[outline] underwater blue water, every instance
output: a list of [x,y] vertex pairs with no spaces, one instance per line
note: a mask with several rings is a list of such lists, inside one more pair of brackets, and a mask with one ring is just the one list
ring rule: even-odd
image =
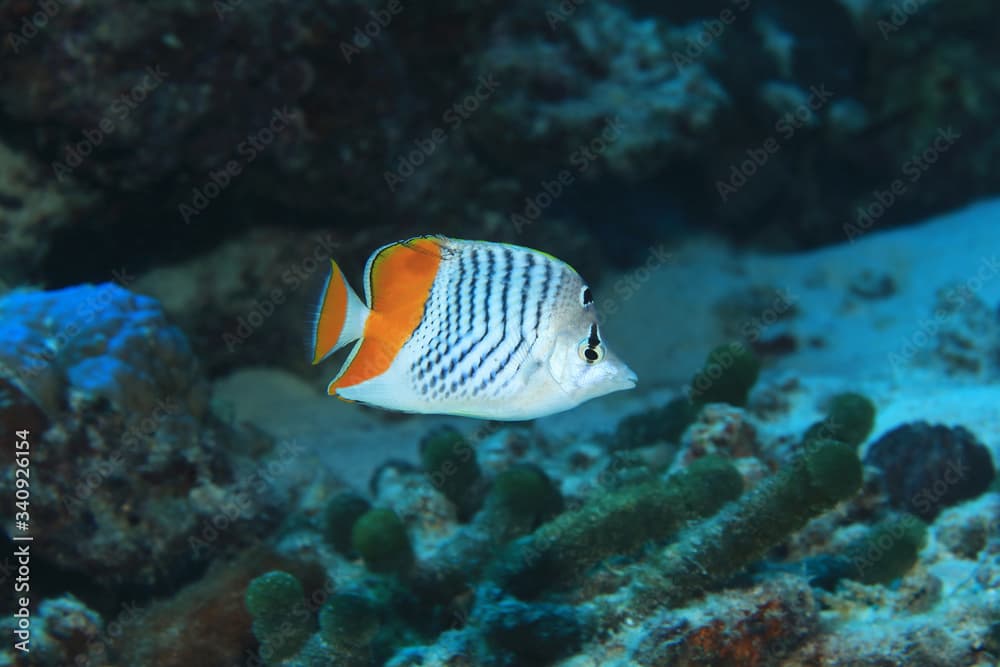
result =
[[20,1],[0,7],[0,469],[0,666],[307,667],[982,666],[1000,664],[1000,389],[1000,90],[996,6],[979,0],[729,0],[659,3],[636,0],[191,2]]

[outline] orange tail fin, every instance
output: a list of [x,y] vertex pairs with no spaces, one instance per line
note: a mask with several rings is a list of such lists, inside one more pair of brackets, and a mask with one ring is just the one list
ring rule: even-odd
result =
[[347,283],[338,265],[331,259],[331,270],[315,313],[313,330],[311,339],[312,363],[316,364],[347,344],[362,337],[365,325],[370,312]]

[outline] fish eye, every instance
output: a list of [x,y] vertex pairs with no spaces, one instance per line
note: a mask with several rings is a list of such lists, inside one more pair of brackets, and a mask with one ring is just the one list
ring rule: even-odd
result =
[[592,345],[589,338],[581,341],[578,347],[578,354],[582,360],[589,364],[594,364],[604,359],[604,352],[602,346],[598,343],[596,346]]
[[586,286],[584,286],[581,291],[581,302],[584,307],[588,306],[594,303],[592,292],[590,288]]

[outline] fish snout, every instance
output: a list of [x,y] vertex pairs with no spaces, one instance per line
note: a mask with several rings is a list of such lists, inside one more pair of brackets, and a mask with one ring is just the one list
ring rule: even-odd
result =
[[623,371],[621,374],[621,379],[626,386],[623,388],[629,389],[633,388],[637,385],[638,378],[635,372],[630,369],[629,367],[625,366]]
[[616,360],[614,371],[608,379],[613,387],[613,391],[627,390],[635,387],[638,380],[636,373],[628,366],[623,362]]

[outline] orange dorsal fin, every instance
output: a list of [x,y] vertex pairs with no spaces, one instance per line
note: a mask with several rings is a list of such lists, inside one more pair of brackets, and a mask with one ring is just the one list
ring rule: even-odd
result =
[[312,363],[316,364],[347,344],[361,337],[370,312],[347,283],[338,265],[331,259],[331,271],[322,292],[314,317],[314,323],[311,340]]
[[371,311],[365,322],[363,335],[339,374],[329,385],[328,393],[335,394],[337,389],[355,385],[382,374],[389,369],[399,352],[419,325],[441,261],[441,241],[439,237],[419,237],[385,246],[375,252],[369,260],[365,273],[366,289]]

